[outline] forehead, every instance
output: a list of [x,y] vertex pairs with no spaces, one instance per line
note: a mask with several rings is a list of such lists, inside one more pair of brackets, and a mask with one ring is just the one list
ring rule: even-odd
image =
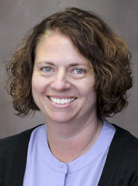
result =
[[52,30],[54,31],[50,30],[47,30],[39,39],[39,41],[37,45],[37,48],[41,48],[39,47],[43,46],[47,47],[46,46],[52,47],[50,46],[54,47],[54,44],[56,48],[57,44],[59,44],[61,48],[61,45],[61,44],[65,46],[66,45],[72,45],[73,48],[77,50],[77,49],[74,45],[70,38],[64,34],[63,35],[60,31],[54,30],[56,31]]
[[52,31],[49,31],[43,36],[39,42],[37,47],[36,50],[36,54],[35,61],[44,61],[46,60],[54,62],[59,61],[63,61],[67,63],[68,62],[76,62],[87,63],[91,64],[90,63],[86,58],[82,56],[69,37],[59,32]]

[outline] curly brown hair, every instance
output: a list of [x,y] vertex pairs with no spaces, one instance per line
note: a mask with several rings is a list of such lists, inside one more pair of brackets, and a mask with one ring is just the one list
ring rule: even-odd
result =
[[10,86],[9,93],[13,98],[13,105],[16,111],[18,116],[22,116],[27,115],[30,111],[34,111],[39,110],[38,106],[35,103],[32,94],[31,85],[35,54],[36,47],[41,39],[49,30],[53,31],[57,30],[66,35],[71,39],[73,43],[78,49],[81,54],[91,62],[94,70],[95,76],[95,89],[97,93],[97,115],[100,116],[110,117],[119,112],[126,107],[128,103],[126,91],[132,87],[132,76],[131,78],[132,71],[130,65],[130,61],[131,55],[129,51],[126,43],[114,33],[100,17],[94,13],[86,11],[76,8],[67,8],[63,11],[60,11],[50,16],[45,19],[39,24],[34,27],[25,37],[21,42],[18,47],[7,69],[9,76],[8,85],[10,81]]

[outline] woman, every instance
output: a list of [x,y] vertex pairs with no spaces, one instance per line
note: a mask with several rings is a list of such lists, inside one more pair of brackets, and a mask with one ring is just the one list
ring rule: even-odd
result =
[[138,140],[126,131],[116,126],[109,123],[104,117],[109,117],[123,110],[127,105],[127,98],[126,91],[132,87],[132,82],[130,62],[130,54],[126,44],[114,33],[109,28],[98,16],[92,13],[75,8],[68,8],[45,19],[32,30],[21,43],[19,48],[14,55],[8,69],[10,73],[10,94],[13,98],[13,104],[18,116],[28,115],[30,111],[42,110],[46,118],[46,123],[17,135],[1,140],[0,145],[1,150],[0,154],[1,170],[1,186],[7,186],[11,185],[16,186],[40,186],[46,185],[51,186],[64,185],[68,186],[72,185],[77,186],[83,185],[88,186],[92,185],[107,186],[134,186],[138,185]]

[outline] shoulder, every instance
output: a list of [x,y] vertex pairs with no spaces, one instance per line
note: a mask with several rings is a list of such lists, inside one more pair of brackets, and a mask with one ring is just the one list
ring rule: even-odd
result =
[[115,169],[115,177],[119,179],[118,180],[124,179],[125,181],[122,181],[125,183],[126,181],[126,186],[128,183],[132,183],[129,185],[137,185],[138,183],[138,139],[131,134],[127,131],[119,127],[115,126],[116,128],[116,132],[111,145],[109,152],[109,157],[108,155],[109,160],[113,160],[107,162],[113,164]]
[[32,131],[37,127],[30,129],[15,135],[1,139],[0,140],[0,167],[4,162],[9,161],[14,157],[15,152],[21,149],[21,148],[27,151],[28,145]]
[[121,186],[132,185],[138,185],[138,139],[132,135],[127,131],[115,125],[114,125],[116,129],[116,132],[111,143],[109,150],[104,168],[100,182],[99,186],[102,185],[104,184],[102,183],[108,183],[105,185],[112,185],[116,186],[121,185]]
[[17,181],[17,176],[13,176],[16,175],[18,172],[19,176],[18,180],[22,180],[22,176],[24,172],[25,168],[26,159],[27,155],[27,151],[30,138],[32,131],[37,127],[30,129],[20,133],[21,134],[19,134],[2,139],[0,139],[0,185],[10,185],[13,180]]
[[8,149],[12,147],[16,147],[15,146],[18,140],[20,140],[20,138],[24,138],[29,137],[33,129],[28,129],[30,130],[27,130],[18,134],[8,137],[1,139],[0,140],[0,152],[5,149]]
[[132,135],[132,134],[124,129],[121,128],[115,125],[114,125],[116,129],[116,133],[115,133],[114,137],[110,146],[109,153],[109,157],[112,157],[119,160],[124,166],[128,166],[130,168],[132,164],[132,166],[133,170],[135,167],[137,171],[138,169],[138,139]]
[[[120,165],[119,166],[121,170],[122,167],[122,170],[125,169],[129,168],[129,170],[136,171],[138,172],[138,139],[131,134],[127,131],[115,125],[116,131],[110,146],[109,151],[107,158],[107,162],[111,165],[112,164],[115,166]],[[116,162],[116,165],[115,164]]]
[[[121,148],[122,146],[122,151],[127,151],[134,154],[136,153],[138,155],[138,139],[135,137],[129,132],[124,129],[121,128],[115,125],[114,125],[116,129],[116,132],[111,145],[115,147],[113,148],[118,148],[116,147]],[[138,156],[136,157],[138,158]]]

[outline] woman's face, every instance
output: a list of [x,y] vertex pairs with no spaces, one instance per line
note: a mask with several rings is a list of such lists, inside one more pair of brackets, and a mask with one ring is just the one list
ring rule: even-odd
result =
[[72,121],[79,120],[84,122],[90,119],[94,116],[96,116],[96,102],[97,98],[96,93],[94,90],[94,86],[95,80],[93,71],[91,63],[81,55],[68,37],[60,33],[54,32],[51,35],[44,37],[39,43],[36,49],[36,54],[32,79],[32,91],[35,102],[43,113],[45,114],[47,121],[51,120],[56,122],[65,123]]

